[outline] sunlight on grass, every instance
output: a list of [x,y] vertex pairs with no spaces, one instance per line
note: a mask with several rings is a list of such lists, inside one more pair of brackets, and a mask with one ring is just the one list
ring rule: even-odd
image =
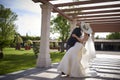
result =
[[52,63],[55,63],[60,61],[65,53],[63,52],[64,53],[58,52],[54,52],[50,53],[51,55]]
[[[16,50],[13,48],[5,48],[4,51],[4,58],[2,59],[0,59],[0,75],[13,72],[21,70],[24,70],[35,67],[36,65],[36,59],[38,58],[36,58],[32,49],[30,50],[26,50],[23,48],[20,50]],[[51,52],[50,54],[52,62],[53,63],[59,62],[62,58],[64,54],[65,53],[61,53],[57,51],[55,52]]]
[[0,59],[0,67],[1,65],[0,70],[0,74],[4,74],[16,71],[21,70],[27,69],[33,67],[35,67],[36,62],[36,58],[35,57],[32,49],[30,50],[26,50],[22,49],[20,50],[16,50],[13,48],[5,48],[4,51],[4,57],[1,61]]

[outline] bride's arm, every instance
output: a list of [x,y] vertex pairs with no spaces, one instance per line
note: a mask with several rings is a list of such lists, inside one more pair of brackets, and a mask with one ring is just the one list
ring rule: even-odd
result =
[[89,37],[89,34],[86,34],[86,32],[83,39],[84,43],[85,44]]

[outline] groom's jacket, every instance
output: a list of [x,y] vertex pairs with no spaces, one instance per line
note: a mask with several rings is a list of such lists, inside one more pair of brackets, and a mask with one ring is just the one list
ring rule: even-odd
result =
[[75,28],[71,34],[67,42],[67,47],[69,44],[69,47],[75,46],[73,45],[77,42],[79,42],[76,38],[72,37],[72,34],[74,34],[78,36],[79,37],[82,35],[80,26],[79,28]]

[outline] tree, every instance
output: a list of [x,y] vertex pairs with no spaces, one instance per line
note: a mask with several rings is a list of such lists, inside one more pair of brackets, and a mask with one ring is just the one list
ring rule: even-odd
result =
[[32,43],[33,45],[32,39],[31,41],[30,39],[26,41],[25,44],[25,50],[30,50],[31,48]]
[[8,8],[6,8],[2,5],[0,3],[0,58],[3,58],[3,48],[4,48],[10,45],[11,41],[12,43],[14,39],[14,33],[15,35],[16,30],[14,22],[17,18],[17,15]]
[[59,39],[62,43],[61,44],[61,52],[64,52],[64,44],[68,38],[69,36],[70,29],[70,25],[66,19],[59,15],[58,16],[52,19],[51,22],[52,28],[51,26],[51,31],[52,33],[56,33],[60,34]]
[[15,41],[16,46],[16,50],[20,50],[21,48],[21,43],[23,43],[23,41],[20,35],[21,34],[16,33],[14,43]]
[[120,32],[114,32],[108,35],[107,36],[106,38],[109,39],[120,39]]
[[98,34],[95,38],[95,39],[99,39],[99,35]]

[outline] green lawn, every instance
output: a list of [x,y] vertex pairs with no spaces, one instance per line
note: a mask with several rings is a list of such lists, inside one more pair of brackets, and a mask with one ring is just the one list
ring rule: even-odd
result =
[[52,52],[50,53],[51,55],[52,63],[60,62],[60,61],[65,53],[63,52],[64,53],[56,52]]
[[[22,70],[23,70],[37,66],[36,65],[36,58],[34,54],[32,49],[30,50],[24,50],[23,48],[20,50],[16,50],[13,48],[5,48],[4,51],[4,58],[0,60],[0,75],[8,73],[17,71]],[[51,55],[52,62],[59,62],[63,56],[64,54],[65,53],[56,52],[52,52],[50,53]]]

